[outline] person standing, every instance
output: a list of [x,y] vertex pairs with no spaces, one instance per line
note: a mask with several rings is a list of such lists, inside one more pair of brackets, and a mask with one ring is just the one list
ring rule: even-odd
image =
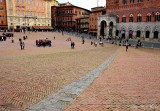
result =
[[21,51],[23,48],[23,44],[21,40],[20,43]]
[[25,45],[23,41],[22,44],[22,49],[24,50]]
[[126,41],[126,53],[128,49],[128,41]]
[[86,43],[85,42],[84,38],[83,40],[82,38],[82,44]]
[[75,47],[75,43],[73,41],[73,50]]

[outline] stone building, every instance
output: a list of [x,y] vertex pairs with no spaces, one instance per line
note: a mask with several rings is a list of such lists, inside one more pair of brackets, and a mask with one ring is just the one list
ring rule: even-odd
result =
[[51,10],[52,14],[51,12],[52,20],[52,26],[57,29],[71,31],[76,31],[76,19],[82,17],[83,17],[89,14],[90,11],[86,9],[76,6],[72,5],[72,4],[68,2],[66,3],[61,4],[58,6],[52,6]]
[[87,35],[89,28],[89,16],[87,16],[85,17],[77,18],[76,21],[76,32],[82,33],[86,33]]
[[57,4],[58,3],[54,0],[50,1],[52,0],[6,0],[7,11],[8,29],[13,30],[13,29],[18,30],[24,29],[26,30],[30,30],[35,26],[42,26],[46,28],[51,26],[51,5]]
[[91,12],[89,16],[89,32],[87,32],[91,35],[97,36],[98,26],[98,16],[104,15],[106,12],[106,8],[104,7],[98,6],[100,7],[97,7],[91,8]]
[[110,36],[113,37],[117,36],[127,38],[143,38],[156,39],[160,38],[160,0],[110,0],[106,0],[106,13],[108,14],[98,17],[99,21],[98,22],[99,27],[98,32],[98,36],[102,36],[106,37]]
[[7,23],[7,18],[6,5],[6,0],[0,0],[0,30],[4,30],[8,28]]

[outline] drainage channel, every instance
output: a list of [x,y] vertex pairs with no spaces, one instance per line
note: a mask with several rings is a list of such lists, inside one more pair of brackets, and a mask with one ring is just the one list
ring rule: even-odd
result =
[[65,107],[69,105],[71,101],[75,99],[86,87],[90,85],[93,81],[94,80],[105,70],[114,59],[120,49],[117,49],[111,56],[95,69],[90,72],[86,75],[82,77],[74,82],[64,87],[55,93],[54,93],[38,103],[26,109],[25,111],[60,111],[64,109]]

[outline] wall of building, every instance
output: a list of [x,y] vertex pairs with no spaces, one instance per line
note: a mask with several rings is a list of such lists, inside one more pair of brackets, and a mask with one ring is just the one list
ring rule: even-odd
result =
[[[128,37],[129,30],[132,30],[133,32],[133,37],[136,37],[137,35],[137,30],[139,30],[141,34],[141,38],[142,37],[148,38],[148,34],[146,37],[146,32],[149,31],[149,38],[158,38],[156,37],[160,38],[160,34],[159,36],[160,30],[160,9],[159,11],[160,4],[160,0],[110,0],[106,0],[106,13],[112,14],[116,15],[118,19],[117,20],[117,30],[119,30],[119,32],[123,30],[125,30],[126,35],[128,35],[125,37]],[[158,32],[158,36],[155,37],[154,34],[155,30],[156,31]],[[130,21],[130,18],[133,17],[133,21]],[[141,21],[138,21],[138,18],[141,17]],[[123,21],[122,18],[126,18],[126,21]],[[124,3],[125,1],[125,5]]]
[[8,28],[20,29],[24,27],[32,28],[32,26],[51,26],[51,1],[47,0],[35,0],[37,1],[21,0],[17,1],[13,0],[7,0],[6,2],[7,6],[7,10]]
[[104,8],[105,9],[104,7],[95,7],[94,9],[93,7],[89,16],[89,34],[97,36],[95,35],[97,35],[98,27],[98,17],[104,14],[105,14]]
[[76,19],[76,28],[77,30],[76,31],[80,33],[86,33],[87,35],[89,28],[89,17],[83,17]]
[[0,29],[6,29],[7,27],[7,18],[6,5],[6,0],[2,0],[1,2],[0,0]]
[[52,18],[52,23],[53,27],[58,28],[64,30],[70,30],[75,31],[76,29],[75,30],[76,26],[76,19],[82,17],[87,15],[85,14],[89,14],[89,10],[88,10],[75,6],[71,5],[73,6],[53,6],[51,10],[52,14],[51,13],[53,20]]

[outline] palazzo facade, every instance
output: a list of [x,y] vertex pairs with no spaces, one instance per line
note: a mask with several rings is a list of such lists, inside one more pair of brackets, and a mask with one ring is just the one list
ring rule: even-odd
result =
[[117,36],[125,38],[137,38],[137,37],[141,38],[156,39],[160,39],[160,0],[106,0],[106,12],[107,14],[98,17],[98,36],[109,37],[109,36],[113,37]]
[[22,29],[31,30],[33,26],[51,26],[51,5],[57,4],[57,1],[53,0],[54,1],[46,0],[6,0],[7,14],[8,25],[8,29],[13,30],[20,30]]
[[58,6],[52,6],[51,10],[52,14],[51,13],[52,17],[52,26],[57,29],[61,30],[72,31],[76,31],[76,19],[79,18],[88,16],[90,12],[89,10],[76,6],[72,5],[71,3],[67,2],[68,3],[61,4]]

